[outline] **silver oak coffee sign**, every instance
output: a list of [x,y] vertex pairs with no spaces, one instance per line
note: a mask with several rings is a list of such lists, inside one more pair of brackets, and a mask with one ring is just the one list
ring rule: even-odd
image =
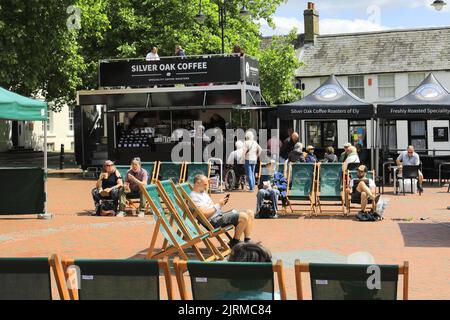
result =
[[181,58],[162,58],[158,61],[128,60],[100,61],[100,87],[106,87],[129,86],[146,86],[170,84],[188,84],[211,83],[235,83],[246,80],[246,68],[249,64],[247,60],[238,56],[225,56],[218,57],[213,56],[209,57]]

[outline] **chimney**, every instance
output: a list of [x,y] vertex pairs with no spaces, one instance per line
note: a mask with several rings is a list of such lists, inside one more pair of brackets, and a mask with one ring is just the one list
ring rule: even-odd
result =
[[319,35],[319,13],[315,8],[315,4],[312,2],[308,2],[307,6],[309,6],[307,8],[304,12],[304,23],[305,43],[307,43],[314,44],[315,40],[315,36]]

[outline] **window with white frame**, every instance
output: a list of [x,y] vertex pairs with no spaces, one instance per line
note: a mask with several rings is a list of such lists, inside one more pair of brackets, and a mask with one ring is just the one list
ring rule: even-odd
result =
[[362,75],[351,75],[353,76],[348,76],[348,89],[357,96],[362,99],[366,98],[365,97],[364,84],[364,76]]
[[378,88],[379,98],[395,98],[395,75],[393,74],[385,74],[383,75],[378,75]]
[[44,125],[46,124],[47,126],[47,131],[50,132],[53,130],[53,112],[50,110],[48,110],[48,121],[45,122],[44,120],[42,123],[42,131],[46,130],[45,129]]
[[69,108],[68,118],[69,122],[69,131],[73,131],[74,129],[74,108],[71,106],[67,107]]
[[408,92],[410,92],[414,90],[425,78],[425,73],[411,73],[409,74],[408,75]]

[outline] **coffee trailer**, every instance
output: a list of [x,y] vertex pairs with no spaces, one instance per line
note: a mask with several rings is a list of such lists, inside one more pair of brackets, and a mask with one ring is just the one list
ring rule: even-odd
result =
[[261,94],[259,83],[259,62],[251,56],[229,55],[206,55],[208,56],[164,57],[156,61],[147,61],[143,59],[113,60],[104,60],[99,62],[99,89],[77,92],[77,105],[74,111],[75,129],[75,146],[76,162],[84,168],[101,165],[107,158],[123,164],[129,163],[133,157],[139,156],[144,161],[171,161],[171,149],[179,142],[172,135],[173,131],[180,128],[192,130],[193,121],[202,121],[204,128],[236,129],[261,128],[265,126],[267,114],[264,110],[269,109]]

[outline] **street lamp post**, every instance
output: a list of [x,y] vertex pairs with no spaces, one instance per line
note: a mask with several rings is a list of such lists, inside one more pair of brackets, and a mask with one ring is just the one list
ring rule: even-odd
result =
[[436,0],[430,5],[433,6],[437,11],[441,11],[447,3],[443,0]]
[[[227,0],[216,0],[219,10],[219,24],[221,31],[221,53],[224,54],[225,52],[225,38],[226,17],[227,11],[226,9],[227,5]],[[207,17],[203,14],[202,9],[202,0],[199,0],[199,12],[196,16],[195,18],[198,23],[203,24]],[[247,10],[245,5],[243,5],[241,10],[240,11],[240,15],[243,16],[248,16],[249,14],[248,10]]]

